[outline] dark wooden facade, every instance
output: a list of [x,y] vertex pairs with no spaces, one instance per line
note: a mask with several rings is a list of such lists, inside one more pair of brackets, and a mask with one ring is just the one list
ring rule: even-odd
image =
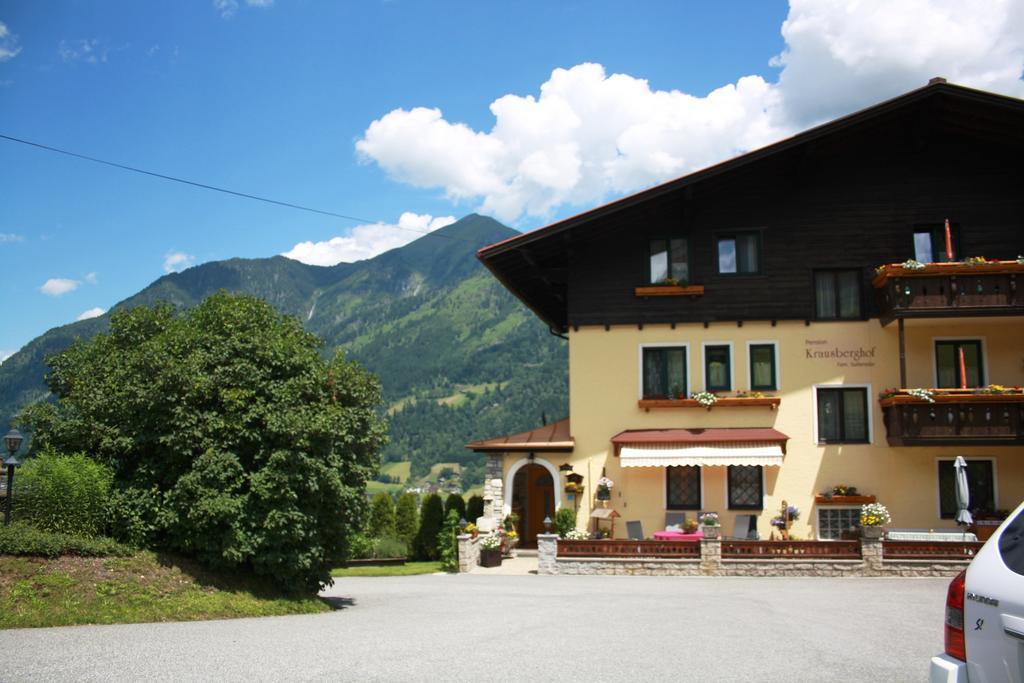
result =
[[[486,249],[479,256],[495,275],[556,330],[563,331],[573,326],[756,320],[814,320],[814,271],[820,269],[858,269],[861,274],[864,318],[880,317],[872,282],[875,266],[913,258],[913,228],[952,220],[958,228],[960,255],[1012,260],[1024,251],[1024,102],[939,83],[726,163]],[[704,286],[703,294],[688,296],[637,296],[636,288],[647,284],[649,240],[674,237],[688,238],[690,283]],[[761,232],[761,269],[758,275],[717,274],[716,242],[717,236],[750,229]]]

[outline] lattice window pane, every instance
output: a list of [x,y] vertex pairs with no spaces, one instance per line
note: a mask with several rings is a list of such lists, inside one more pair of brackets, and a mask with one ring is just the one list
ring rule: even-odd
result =
[[700,509],[701,505],[700,476],[700,468],[692,466],[676,466],[667,468],[667,506],[671,509]]
[[860,507],[854,507],[850,508],[830,507],[818,509],[818,536],[822,539],[841,539],[845,533],[850,534],[860,529]]
[[729,497],[729,507],[735,509],[763,509],[762,494],[762,474],[760,466],[729,466],[728,471]]

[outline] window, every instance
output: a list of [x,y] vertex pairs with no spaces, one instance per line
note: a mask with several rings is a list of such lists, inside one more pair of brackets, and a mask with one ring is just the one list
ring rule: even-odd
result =
[[727,236],[720,236],[717,240],[718,272],[722,274],[756,274],[760,272],[760,259],[761,241],[759,232],[745,232]]
[[642,395],[643,399],[671,398],[687,395],[686,346],[679,347],[650,347],[642,349],[643,378]]
[[701,492],[701,468],[696,466],[671,466],[666,469],[666,508],[671,509],[698,510],[702,507]]
[[[947,262],[951,260],[947,256],[944,224],[940,225],[919,226],[915,227],[913,237],[915,260],[924,263]],[[960,252],[959,245],[959,226],[951,224],[951,243],[953,254],[953,260],[958,260]]]
[[705,390],[711,392],[732,390],[731,363],[731,347],[727,345],[709,345],[704,347]]
[[[971,510],[982,510],[992,512],[996,510],[993,460],[973,460],[967,459],[967,476]],[[942,519],[951,519],[955,518],[957,510],[955,491],[955,469],[953,465],[954,460],[940,460],[938,464],[940,515]]]
[[861,293],[861,275],[859,270],[836,270],[832,271],[816,271],[814,275],[815,297],[815,310],[816,318],[820,320],[856,319],[862,318]]
[[778,389],[776,366],[776,345],[773,343],[749,344],[750,382],[750,389],[756,391],[773,391]]
[[863,388],[817,388],[817,407],[818,443],[865,443],[869,442],[868,425],[868,417],[867,390]]
[[835,540],[845,538],[853,538],[857,536],[860,525],[860,515],[861,509],[857,507],[830,507],[818,509],[818,535],[819,539]]
[[674,280],[682,284],[689,282],[688,259],[688,244],[686,239],[680,238],[676,239],[661,239],[651,240],[649,246],[649,283],[654,284],[662,283],[670,279]]
[[746,509],[759,510],[763,509],[762,466],[729,466],[727,471],[728,493],[728,505],[730,509]]
[[[980,387],[984,385],[982,345],[980,340],[951,340],[947,341],[936,341],[936,379],[938,388]],[[961,349],[964,357],[963,371],[966,371],[966,381],[963,385],[964,376],[961,371],[960,357]]]

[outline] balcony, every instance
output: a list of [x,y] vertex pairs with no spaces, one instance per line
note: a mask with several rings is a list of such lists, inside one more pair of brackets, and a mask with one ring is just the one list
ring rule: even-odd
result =
[[872,283],[876,291],[881,321],[884,326],[898,318],[1009,315],[1024,315],[1024,296],[1018,286],[1018,280],[1024,272],[1024,263],[1016,261],[979,261],[975,262],[921,264],[912,268],[902,264],[882,265]]
[[889,446],[998,445],[1024,445],[1024,393],[1019,389],[1009,389],[1002,393],[990,393],[993,389],[931,389],[933,402],[910,394],[903,388],[893,393],[887,392],[879,401],[884,417]]

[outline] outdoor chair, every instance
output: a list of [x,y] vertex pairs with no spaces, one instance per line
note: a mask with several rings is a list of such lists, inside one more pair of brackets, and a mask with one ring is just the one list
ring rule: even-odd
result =
[[736,515],[733,535],[728,537],[727,540],[759,540],[759,536],[756,524],[756,516],[748,514]]
[[665,524],[666,528],[673,526],[677,526],[681,528],[684,526],[687,518],[686,512],[674,512],[668,511],[665,516]]
[[641,521],[627,521],[626,523],[628,538],[631,540],[644,540],[644,535]]

